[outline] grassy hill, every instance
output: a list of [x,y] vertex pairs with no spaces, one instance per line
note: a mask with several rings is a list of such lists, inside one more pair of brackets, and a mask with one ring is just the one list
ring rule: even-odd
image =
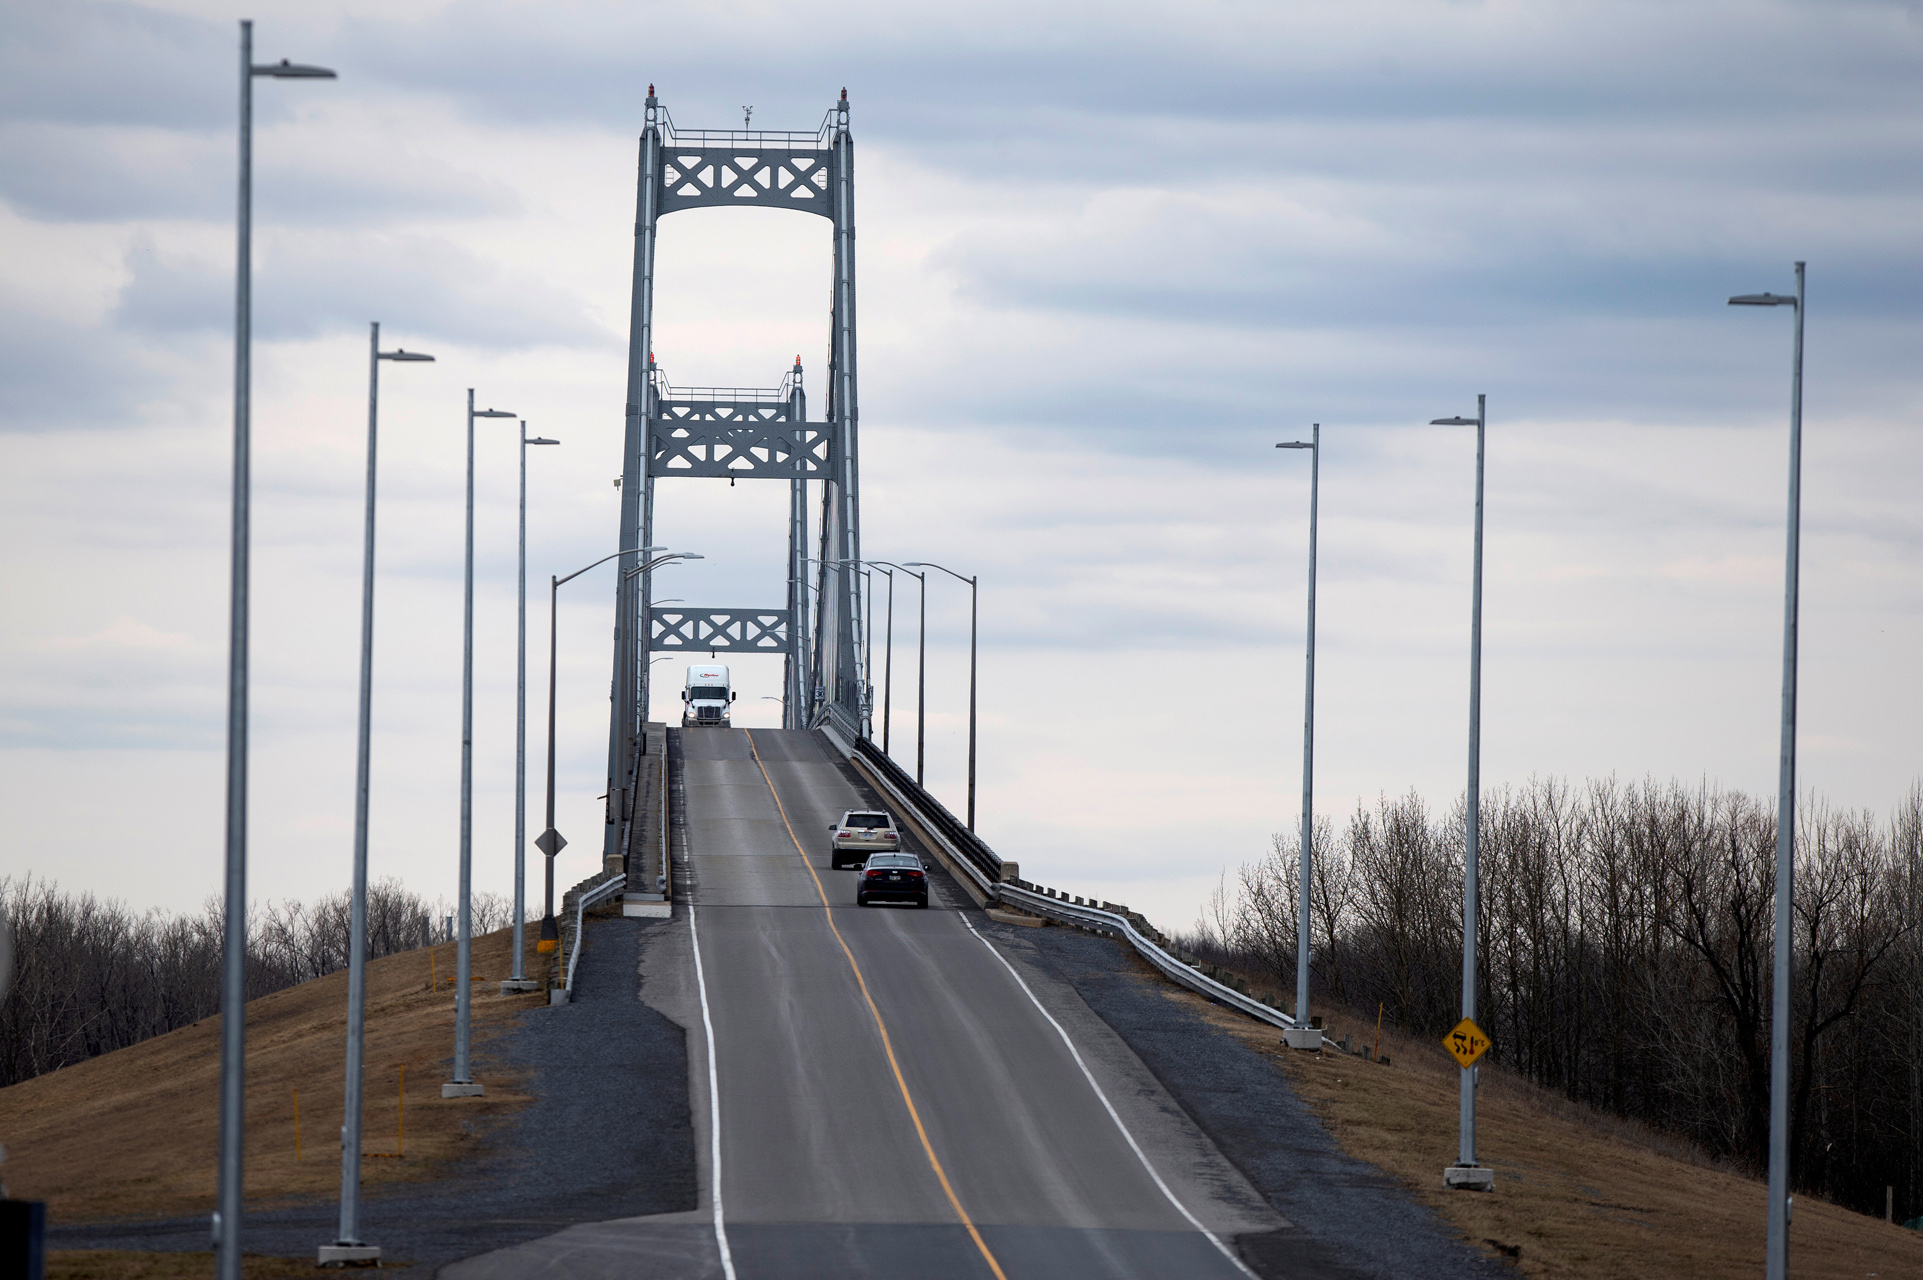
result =
[[[220,1017],[213,1017],[121,1050],[0,1090],[0,1141],[6,1148],[5,1181],[12,1196],[47,1201],[51,1223],[210,1213],[215,1206]],[[528,1101],[513,1076],[490,1069],[486,1044],[514,1013],[545,1001],[544,993],[503,998],[496,984],[509,973],[510,933],[506,930],[474,939],[473,1027],[476,1076],[489,1086],[483,1098],[442,1100],[439,1086],[449,1078],[453,1037],[454,943],[376,959],[368,966],[363,1185],[429,1180],[503,1116]],[[265,1206],[301,1198],[335,1198],[339,1188],[347,974],[343,971],[251,1001],[248,1006],[246,1193],[249,1204]],[[545,975],[549,960],[528,955],[526,973]]]
[[[1412,1039],[1385,1027],[1379,1047],[1391,1067],[1338,1053],[1309,1054],[1283,1048],[1278,1032],[1167,983],[1165,993],[1272,1060],[1323,1120],[1345,1152],[1394,1176],[1487,1254],[1509,1260],[1525,1275],[1603,1280],[1753,1280],[1764,1271],[1765,1184],[1709,1161],[1686,1144],[1569,1103],[1498,1068],[1484,1068],[1478,1095],[1478,1159],[1498,1172],[1494,1194],[1442,1190],[1441,1170],[1456,1158],[1460,1071],[1439,1043]],[[1792,1277],[1923,1277],[1923,1235],[1807,1197],[1796,1198],[1790,1240]],[[1352,1034],[1358,1047],[1374,1042],[1375,1016],[1324,1005],[1333,1036]]]

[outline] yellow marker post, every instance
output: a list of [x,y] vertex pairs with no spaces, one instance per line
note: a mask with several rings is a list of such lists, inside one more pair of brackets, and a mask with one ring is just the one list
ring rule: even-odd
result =
[[294,1146],[295,1161],[299,1162],[301,1158],[300,1145],[300,1128],[298,1098],[298,1089],[293,1091]]
[[397,1157],[404,1156],[404,1106],[405,1084],[405,1068],[404,1064],[399,1067],[399,1085],[397,1105]]
[[1378,1019],[1374,1046],[1372,1054],[1372,1060],[1380,1061],[1379,1047],[1380,1043],[1380,1034],[1385,1006],[1385,1002],[1379,1002]]
[[1443,1039],[1443,1045],[1465,1070],[1471,1067],[1490,1046],[1491,1041],[1472,1019],[1464,1018]]

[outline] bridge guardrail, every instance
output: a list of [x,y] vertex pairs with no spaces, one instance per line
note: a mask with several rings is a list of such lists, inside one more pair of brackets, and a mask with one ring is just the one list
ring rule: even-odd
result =
[[1001,884],[998,899],[1029,912],[1101,932],[1119,935],[1126,939],[1141,956],[1166,977],[1194,991],[1275,1026],[1288,1029],[1299,1025],[1287,1014],[1210,977],[1168,953],[1153,940],[1140,932],[1126,915],[1094,907],[1081,906],[1016,883]]
[[1003,881],[1007,868],[1003,860],[936,799],[917,784],[907,771],[868,740],[856,738],[851,754],[856,755],[886,782],[899,799],[913,809],[924,828],[937,833],[950,847],[951,853],[984,891],[993,895],[995,887]]
[[[1015,865],[1004,860],[912,779],[905,770],[867,739],[855,738],[850,745],[841,734],[830,734],[835,743],[867,765],[893,801],[904,808],[926,832],[942,843],[950,861],[962,868],[988,898],[1041,917],[1124,938],[1154,968],[1178,984],[1278,1028],[1293,1029],[1299,1025],[1290,1015],[1211,977],[1173,955],[1142,930],[1150,928],[1145,920],[1122,911],[1078,903],[1067,897],[1019,879],[1002,877]],[[1335,1044],[1325,1036],[1323,1044]]]
[[564,998],[571,998],[579,956],[584,944],[583,919],[585,910],[606,900],[625,887],[626,877],[625,872],[614,876],[592,889],[580,894],[576,900],[573,940],[569,951],[564,985],[562,990],[565,994]]

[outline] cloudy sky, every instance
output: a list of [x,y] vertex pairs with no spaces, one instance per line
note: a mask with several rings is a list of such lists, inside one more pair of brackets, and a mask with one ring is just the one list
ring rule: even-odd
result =
[[[980,830],[1031,877],[1187,924],[1223,869],[1257,855],[1299,812],[1307,456],[1270,447],[1324,424],[1317,811],[1415,788],[1445,806],[1464,785],[1473,433],[1423,424],[1489,402],[1484,781],[1652,775],[1770,792],[1775,782],[1791,316],[1723,305],[1809,268],[1801,768],[1805,787],[1838,805],[1886,810],[1923,772],[1923,515],[1923,245],[1923,4],[1753,1],[958,4],[372,3],[6,3],[0,46],[0,792],[7,819],[0,874],[32,873],[148,906],[191,908],[219,886],[230,412],[237,17],[255,17],[257,57],[327,64],[340,80],[257,84],[254,893],[274,899],[336,890],[349,875],[367,324],[438,363],[385,369],[372,868],[433,896],[453,888],[458,810],[462,411],[466,387],[564,444],[530,456],[531,720],[541,719],[547,581],[614,549],[637,136],[650,81],[682,127],[813,128],[845,85],[858,146],[866,547],[873,557],[934,560],[982,577]],[[678,384],[773,385],[798,352],[821,390],[830,240],[820,219],[710,209],[663,222],[656,353]],[[514,742],[514,424],[480,423],[476,884],[510,888]],[[659,575],[659,595],[719,606],[780,602],[783,487],[664,484],[659,541],[708,557]],[[597,865],[612,587],[605,568],[568,586],[560,617],[562,882]],[[948,580],[929,591],[930,785],[960,809],[965,759],[967,593]],[[896,599],[895,752],[912,760],[914,592]],[[740,661],[737,723],[777,724],[778,665]]]

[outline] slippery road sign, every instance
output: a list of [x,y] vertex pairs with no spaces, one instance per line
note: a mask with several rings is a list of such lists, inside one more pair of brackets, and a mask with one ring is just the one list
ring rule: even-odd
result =
[[1470,1018],[1465,1018],[1444,1037],[1444,1046],[1463,1068],[1470,1068],[1489,1047],[1491,1042],[1484,1032]]

